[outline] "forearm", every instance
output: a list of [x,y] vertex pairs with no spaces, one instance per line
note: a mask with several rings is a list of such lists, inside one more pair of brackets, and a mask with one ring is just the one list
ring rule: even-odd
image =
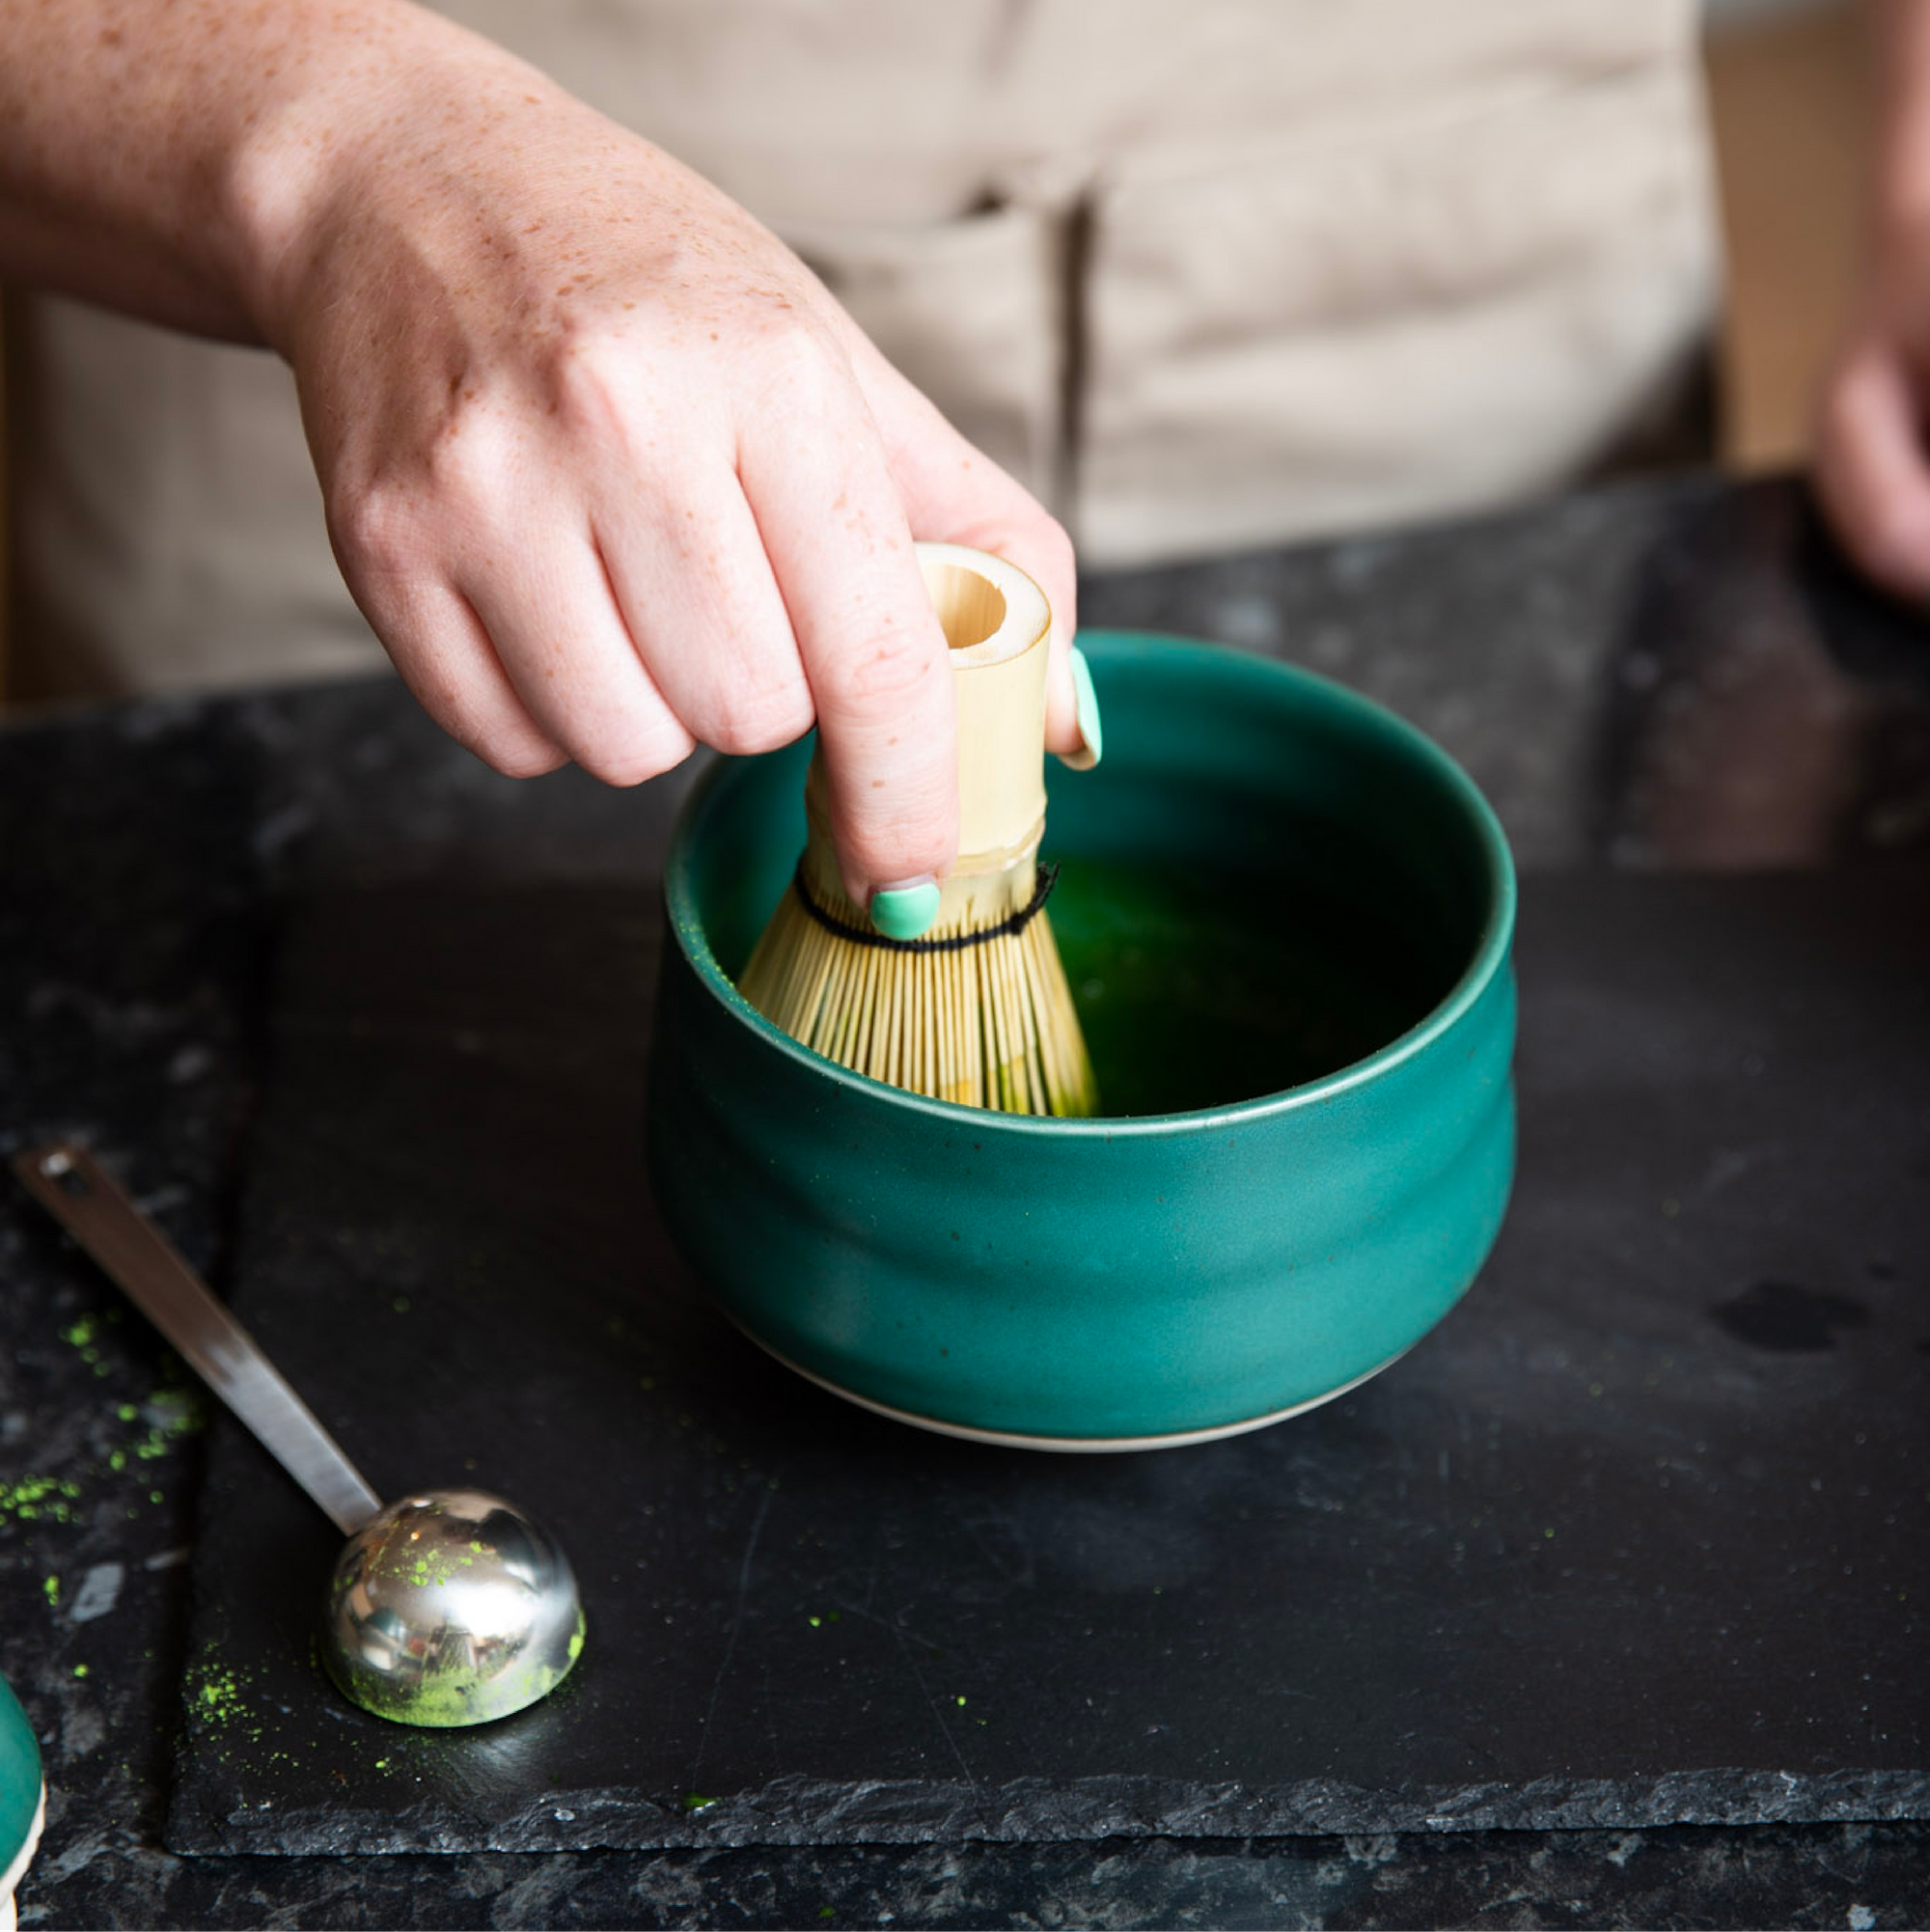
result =
[[332,181],[365,160],[383,142],[433,138],[423,124],[425,97],[468,119],[555,92],[509,55],[403,0],[0,0],[0,276],[48,286],[192,331],[247,342],[275,338],[276,272]]
[[1890,235],[1930,223],[1930,0],[1870,0],[1873,20],[1872,50],[1879,113],[1870,208],[1873,250],[1880,256]]

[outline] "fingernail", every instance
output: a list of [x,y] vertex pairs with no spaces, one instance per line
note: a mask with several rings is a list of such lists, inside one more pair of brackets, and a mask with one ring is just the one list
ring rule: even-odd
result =
[[1088,662],[1082,650],[1075,647],[1068,653],[1076,692],[1076,720],[1085,747],[1078,753],[1062,755],[1062,762],[1072,769],[1084,771],[1098,766],[1103,755],[1103,730],[1098,703]]
[[927,879],[900,886],[878,890],[871,895],[868,913],[875,928],[889,938],[907,941],[919,938],[931,926],[941,906],[941,891],[936,882]]

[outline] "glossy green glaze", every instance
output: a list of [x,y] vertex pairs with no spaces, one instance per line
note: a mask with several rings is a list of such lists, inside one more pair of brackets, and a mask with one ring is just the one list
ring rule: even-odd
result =
[[41,1799],[42,1771],[38,1746],[28,1719],[4,1679],[0,1679],[0,1874],[7,1872],[28,1841]]
[[1466,1291],[1498,1232],[1513,1172],[1513,875],[1501,828],[1469,781],[1437,748],[1386,711],[1328,681],[1243,653],[1149,636],[1082,636],[1111,730],[1105,766],[1085,775],[1049,768],[1048,855],[1064,867],[1050,911],[1086,1024],[1108,1118],[1062,1121],[990,1114],[920,1099],[847,1072],[800,1048],[750,1009],[731,983],[788,879],[802,842],[805,748],[717,765],[692,793],[672,847],[649,1134],[654,1182],[676,1239],[729,1314],[769,1349],[845,1393],[941,1426],[1080,1446],[1227,1429],[1332,1395],[1409,1347]]

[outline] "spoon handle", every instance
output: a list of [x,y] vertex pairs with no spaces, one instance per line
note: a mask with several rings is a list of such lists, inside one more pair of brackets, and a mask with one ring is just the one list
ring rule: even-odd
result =
[[12,1164],[24,1184],[129,1297],[343,1532],[350,1535],[380,1509],[380,1500],[232,1313],[200,1281],[166,1238],[83,1148],[58,1144],[16,1153]]

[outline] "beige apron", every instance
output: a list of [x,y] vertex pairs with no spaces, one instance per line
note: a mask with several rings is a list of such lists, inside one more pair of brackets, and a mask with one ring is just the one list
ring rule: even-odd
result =
[[[1692,0],[450,0],[445,8],[714,179],[801,250],[892,359],[973,439],[1055,506],[1093,566],[1159,560],[1495,505],[1570,477],[1605,451],[1684,365],[1707,324],[1717,274]],[[288,373],[269,355],[197,343],[52,298],[15,297],[9,363],[14,521],[14,689],[19,695],[157,688],[366,669],[379,654],[333,571]]]

